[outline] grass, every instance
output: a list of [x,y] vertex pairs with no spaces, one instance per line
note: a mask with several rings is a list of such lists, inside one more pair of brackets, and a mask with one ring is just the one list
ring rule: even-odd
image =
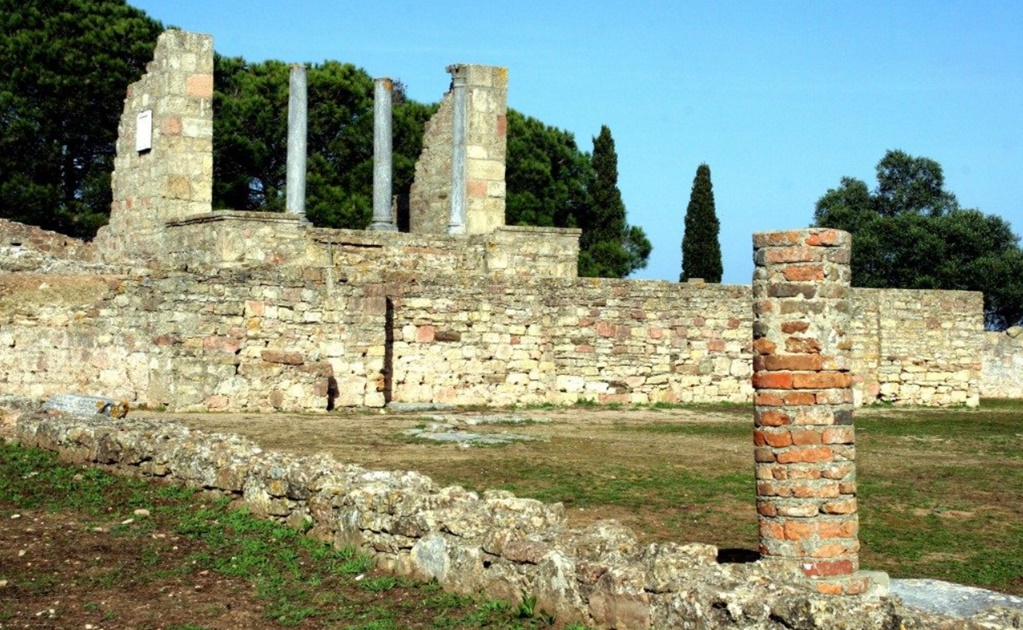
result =
[[[0,516],[30,510],[79,513],[86,521],[80,525],[87,530],[95,523],[119,522],[130,517],[136,506],[152,510],[152,526],[109,530],[109,535],[125,539],[134,537],[145,543],[156,530],[190,540],[191,553],[182,556],[146,543],[137,561],[154,570],[143,578],[122,563],[102,567],[88,578],[88,587],[120,591],[145,580],[158,580],[171,575],[198,575],[204,572],[245,582],[261,606],[264,619],[282,626],[299,626],[313,619],[318,627],[357,628],[547,628],[552,618],[520,618],[510,606],[496,605],[490,600],[445,593],[435,584],[372,573],[372,558],[351,548],[334,549],[295,530],[253,517],[244,510],[231,510],[227,499],[211,500],[190,490],[59,464],[51,454],[0,443]],[[65,596],[68,588],[51,575],[27,571],[7,576],[16,596]],[[89,597],[82,606],[83,614],[117,615]],[[167,626],[181,630],[194,630],[206,627],[199,622]],[[0,617],[10,617],[14,611],[0,597]],[[77,587],[86,586],[84,577]]]

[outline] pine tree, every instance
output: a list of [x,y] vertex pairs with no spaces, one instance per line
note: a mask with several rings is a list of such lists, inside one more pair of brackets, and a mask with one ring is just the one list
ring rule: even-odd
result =
[[720,283],[723,271],[719,241],[719,222],[716,216],[710,169],[706,163],[699,165],[694,179],[690,198],[685,217],[685,228],[682,244],[682,269],[680,281],[684,282],[692,278],[701,278],[710,283]]
[[593,173],[589,189],[592,202],[589,211],[582,222],[583,233],[580,240],[579,274],[583,276],[621,278],[645,266],[651,249],[649,241],[641,228],[627,225],[625,208],[617,183],[618,173],[615,146],[610,130],[605,124],[593,142],[594,147],[591,161]]

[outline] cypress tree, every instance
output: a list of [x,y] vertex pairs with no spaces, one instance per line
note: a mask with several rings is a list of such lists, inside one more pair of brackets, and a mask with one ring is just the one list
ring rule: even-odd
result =
[[690,198],[685,217],[685,228],[682,243],[682,269],[680,281],[684,282],[692,278],[701,278],[710,283],[720,283],[723,271],[719,241],[719,223],[716,214],[709,166],[704,163],[699,166],[694,179]]
[[592,178],[589,188],[591,206],[580,226],[583,231],[580,240],[579,272],[580,276],[623,278],[636,269],[644,267],[651,250],[651,246],[641,227],[627,225],[625,208],[617,182],[618,176],[617,155],[610,129],[605,124],[597,137],[593,139]]

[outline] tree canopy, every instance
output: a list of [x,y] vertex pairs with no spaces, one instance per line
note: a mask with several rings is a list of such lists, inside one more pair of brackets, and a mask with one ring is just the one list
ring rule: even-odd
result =
[[0,167],[0,210],[6,218],[89,239],[108,218],[111,199],[110,180],[118,128],[126,87],[141,76],[163,26],[123,0],[0,0]]
[[720,226],[716,214],[711,178],[710,167],[706,164],[701,164],[698,168],[694,179],[691,193],[684,220],[684,234],[682,242],[682,269],[679,281],[684,282],[692,278],[701,278],[710,283],[720,283],[723,273],[720,247],[718,238]]
[[828,190],[816,203],[815,225],[846,230],[853,235],[852,280],[855,287],[976,290],[984,292],[985,322],[988,328],[999,329],[1023,322],[1023,252],[1008,223],[1000,217],[984,214],[978,210],[961,208],[954,194],[944,188],[944,177],[940,164],[928,158],[911,156],[901,151],[888,151],[877,166],[877,187],[871,192],[866,183],[855,178],[843,177],[838,188]]

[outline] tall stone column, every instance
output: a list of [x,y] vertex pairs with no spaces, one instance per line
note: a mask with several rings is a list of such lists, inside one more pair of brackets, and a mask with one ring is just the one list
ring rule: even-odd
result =
[[307,158],[307,79],[305,66],[296,63],[290,69],[288,121],[286,184],[286,213],[305,216],[305,205]]
[[447,68],[452,75],[453,107],[453,138],[451,194],[450,199],[451,207],[448,234],[464,234],[466,230],[466,196],[467,192],[466,171],[467,123],[466,65],[454,65]]
[[393,83],[390,78],[377,78],[374,83],[374,168],[373,191],[373,220],[369,230],[376,231],[396,231],[392,210],[392,99]]
[[849,352],[851,348],[849,296],[851,235],[827,228],[794,231],[757,233],[753,236],[755,267],[753,282],[754,312],[753,330],[755,409],[755,460],[760,549],[762,556],[794,560],[823,594],[855,594],[865,591],[870,582],[858,572],[858,530],[853,411]]

